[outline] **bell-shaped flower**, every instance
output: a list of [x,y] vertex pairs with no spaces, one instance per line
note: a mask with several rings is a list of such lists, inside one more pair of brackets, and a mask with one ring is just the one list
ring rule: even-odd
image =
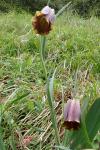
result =
[[81,115],[80,102],[79,100],[73,100],[75,99],[71,100],[68,100],[64,107],[64,124],[65,128],[71,130],[71,129],[75,130],[79,129],[80,125],[80,119]]
[[54,23],[55,17],[55,12],[53,8],[52,10],[49,6],[45,6],[41,11],[37,11],[34,17],[33,18],[32,24],[34,29],[36,32],[37,33],[41,35],[46,35],[50,32],[52,28],[52,24]]

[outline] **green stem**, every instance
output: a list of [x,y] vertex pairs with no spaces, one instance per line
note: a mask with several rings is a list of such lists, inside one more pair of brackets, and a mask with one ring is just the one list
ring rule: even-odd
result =
[[43,57],[44,59],[45,55],[45,50],[46,38],[45,36],[41,36],[41,49]]
[[[52,124],[55,131],[56,144],[59,145],[60,145],[60,139],[58,131],[57,124],[56,115],[53,102],[54,102],[53,99],[53,95],[51,94],[53,91],[53,80],[52,80],[52,84],[50,87],[50,84],[51,82],[48,81],[47,72],[44,60],[45,49],[45,45],[46,37],[45,36],[41,36],[40,47],[40,56],[43,69],[43,70],[45,77],[45,78],[47,82],[48,88],[47,92],[48,100],[50,111]],[[55,79],[54,78],[55,73],[54,72],[53,77],[52,79]]]
[[43,58],[44,54],[45,44],[46,37],[45,36],[41,36],[40,47],[40,56],[43,70],[45,77],[46,81],[47,79],[47,72],[44,60],[44,56]]
[[62,14],[67,7],[72,3],[70,2],[69,2],[64,6],[57,12],[56,17],[57,17]]
[[50,3],[50,0],[48,0],[47,5],[51,4]]

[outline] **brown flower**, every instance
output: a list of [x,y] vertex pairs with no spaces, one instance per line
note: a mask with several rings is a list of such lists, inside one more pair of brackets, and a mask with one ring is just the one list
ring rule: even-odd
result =
[[66,128],[67,129],[71,130],[72,129],[76,130],[79,129],[80,125],[80,115],[81,117],[80,103],[78,100],[68,100],[64,108],[64,125]]
[[52,9],[48,6],[44,7],[41,11],[37,11],[34,17],[33,18],[32,24],[34,29],[36,32],[37,33],[42,35],[46,35],[47,34],[51,31],[53,22],[54,22],[55,18],[55,14],[54,9]]

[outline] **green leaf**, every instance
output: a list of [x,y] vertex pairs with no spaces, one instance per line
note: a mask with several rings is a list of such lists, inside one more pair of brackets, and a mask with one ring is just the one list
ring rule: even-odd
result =
[[55,131],[55,134],[56,142],[59,146],[60,142],[60,138],[58,130],[57,125],[56,113],[54,107],[54,99],[53,95],[54,97],[53,93],[54,89],[53,91],[54,79],[56,71],[56,68],[53,74],[52,78],[48,79],[47,86],[47,94],[48,100],[50,111],[52,124]]
[[54,93],[52,92],[54,92],[53,88],[55,75],[56,71],[56,68],[55,70],[51,79],[50,78],[49,87],[50,96],[52,100],[52,103],[54,98],[52,97],[54,97]]
[[72,141],[70,149],[71,148],[72,149],[77,148],[75,149],[79,150],[83,148],[90,148],[90,147],[87,140],[86,135],[84,131],[84,126],[81,122],[81,128],[80,129],[76,131],[71,131],[73,132],[71,137],[70,140],[71,141]]
[[[73,143],[71,144],[71,148],[75,148],[74,147],[78,149],[84,148],[88,148],[90,147],[89,143],[90,141],[88,140],[91,140],[92,141],[95,136],[100,128],[100,98],[96,99],[95,101],[89,110],[86,116],[85,122],[81,122],[81,128],[77,131],[73,131],[73,133],[70,140],[73,140]],[[86,130],[85,128],[84,126],[86,126]],[[84,117],[84,115],[81,116]],[[83,120],[85,119],[83,118],[82,118]]]
[[90,98],[86,96],[84,97],[83,98],[82,105],[81,109],[82,107],[82,113],[80,114],[84,115],[81,117],[85,117],[87,113],[90,100]]
[[54,98],[53,92],[54,78],[55,77],[56,69],[55,70],[53,74],[51,79],[50,77],[47,82],[47,93],[49,105],[52,109],[53,105],[52,107]]
[[63,146],[68,146],[70,142],[70,138],[72,135],[74,133],[67,130],[65,130],[63,141]]
[[86,117],[86,123],[87,131],[91,140],[93,140],[93,139],[97,133],[100,128],[100,98],[98,98],[98,100],[97,98],[91,107]]

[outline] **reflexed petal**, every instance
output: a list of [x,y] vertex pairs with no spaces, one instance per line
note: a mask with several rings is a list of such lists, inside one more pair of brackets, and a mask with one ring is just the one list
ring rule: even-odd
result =
[[45,15],[46,15],[47,20],[52,23],[54,23],[55,19],[55,10],[50,8],[51,7],[47,6],[43,8],[41,12]]
[[42,13],[46,15],[50,13],[51,9],[49,6],[45,6],[41,11]]
[[54,23],[56,16],[55,18],[55,13],[54,9],[51,9],[50,13],[47,15],[47,19],[52,23]]

